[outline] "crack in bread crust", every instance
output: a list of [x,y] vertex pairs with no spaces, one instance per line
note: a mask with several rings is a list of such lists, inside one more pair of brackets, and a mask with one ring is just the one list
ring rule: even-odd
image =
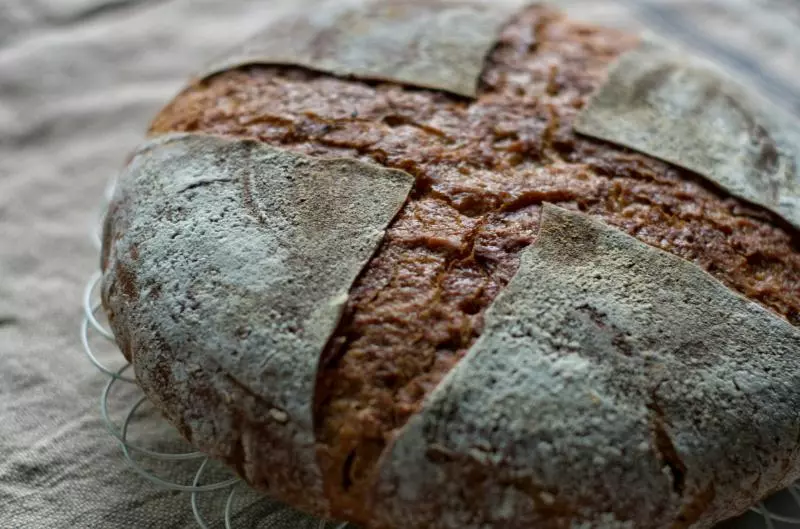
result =
[[424,398],[469,349],[481,332],[483,313],[516,272],[519,253],[535,239],[542,202],[551,202],[595,216],[651,245],[692,261],[727,285],[796,325],[800,324],[800,237],[772,214],[723,193],[694,174],[622,148],[575,136],[570,125],[593,91],[599,87],[611,62],[639,41],[622,33],[573,23],[547,8],[534,6],[506,27],[484,70],[479,98],[471,101],[437,92],[393,85],[345,80],[297,68],[256,66],[225,72],[189,87],[156,117],[150,135],[181,131],[219,134],[257,139],[276,146],[320,157],[350,157],[408,171],[417,179],[413,194],[387,233],[382,246],[352,288],[343,319],[322,358],[317,380],[316,415],[318,454],[334,516],[363,523],[371,518],[366,502],[376,462],[392,435],[418,410]]

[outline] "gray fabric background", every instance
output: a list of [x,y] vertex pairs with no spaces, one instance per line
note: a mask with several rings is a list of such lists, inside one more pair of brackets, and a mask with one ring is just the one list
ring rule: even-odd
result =
[[[257,30],[269,17],[291,5],[314,0],[6,0],[0,3],[0,529],[77,528],[196,528],[186,494],[161,491],[132,471],[125,463],[115,442],[104,429],[97,404],[105,379],[83,357],[78,336],[81,292],[98,259],[90,235],[108,178],[119,169],[128,151],[140,140],[151,115],[179,89],[187,75],[211,57]],[[561,0],[577,17],[615,25],[648,27],[718,61],[800,118],[800,5],[794,0]],[[235,504],[235,527],[314,527],[313,523],[284,522],[270,514],[277,507],[244,491]],[[133,440],[151,448],[176,448],[180,443],[151,410],[133,425]],[[122,386],[112,396],[112,413],[118,418],[137,399],[135,388]],[[201,495],[201,507],[218,527],[225,494]],[[190,480],[195,466],[148,463],[165,477]],[[94,338],[104,360],[120,366],[118,353]]]

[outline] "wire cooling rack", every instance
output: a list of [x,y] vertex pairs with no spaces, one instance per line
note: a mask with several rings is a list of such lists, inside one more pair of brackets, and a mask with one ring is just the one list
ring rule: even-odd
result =
[[[100,412],[108,432],[118,441],[123,458],[138,474],[158,487],[170,490],[183,492],[188,495],[188,503],[200,529],[210,529],[212,524],[200,510],[200,494],[213,493],[225,495],[224,506],[220,515],[226,529],[234,529],[234,502],[237,492],[247,486],[237,477],[227,477],[211,483],[205,483],[204,477],[208,472],[211,460],[205,454],[195,451],[172,453],[146,448],[130,441],[130,432],[134,415],[146,401],[145,395],[135,399],[119,425],[111,418],[109,399],[115,385],[123,384],[138,389],[135,379],[130,372],[131,365],[126,363],[117,369],[110,369],[99,360],[92,344],[92,333],[117,348],[113,333],[100,322],[100,304],[97,289],[102,275],[97,270],[87,282],[82,299],[83,317],[80,326],[80,335],[85,354],[91,362],[108,380],[100,396]],[[756,505],[740,518],[723,523],[716,529],[800,529],[800,484],[795,484],[787,489]],[[271,504],[270,516],[277,516],[274,527],[293,529],[303,526],[312,529],[355,529],[351,524],[314,519],[266,497],[259,501]],[[182,483],[158,474],[141,463],[133,454],[147,457],[166,463],[196,462],[198,466],[191,481]],[[92,239],[97,251],[101,246],[100,221],[92,229]],[[105,214],[106,207],[113,193],[114,185],[113,179],[107,188],[100,218]],[[119,359],[123,358],[121,352],[117,351]]]

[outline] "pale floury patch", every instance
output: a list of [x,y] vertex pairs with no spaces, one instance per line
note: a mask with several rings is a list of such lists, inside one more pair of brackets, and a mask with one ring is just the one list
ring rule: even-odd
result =
[[439,529],[507,527],[633,527],[672,528],[682,519],[701,529],[740,512],[771,491],[789,484],[800,475],[797,441],[800,431],[800,330],[760,306],[736,294],[694,264],[654,248],[585,215],[546,204],[538,240],[522,254],[520,270],[486,313],[486,328],[476,344],[427,399],[422,410],[410,420],[383,458],[376,500],[384,520],[399,527],[402,523]]
[[244,44],[227,53],[201,71],[199,78],[246,64],[271,64],[300,66],[340,76],[372,80],[392,81],[419,87],[437,89],[468,97],[476,97],[479,79],[486,59],[495,44],[504,24],[532,0],[504,0],[500,2],[453,1],[447,2],[399,2],[391,0],[349,1],[327,1],[313,10],[305,8],[273,21]]
[[733,195],[769,209],[800,229],[800,174],[797,169],[800,158],[800,124],[789,112],[783,112],[754,92],[744,89],[708,62],[688,56],[654,38],[644,39],[638,48],[623,55],[612,68],[607,81],[593,97],[589,105],[579,116],[575,125],[578,132],[634,149],[696,172]]
[[[135,347],[133,362],[141,386],[200,449],[243,465],[245,476],[269,489],[274,482],[282,483],[276,497],[289,495],[312,510],[320,511],[322,481],[315,457],[312,407],[317,368],[321,353],[337,325],[352,283],[380,244],[385,229],[405,201],[414,179],[407,173],[349,159],[315,159],[256,142],[211,136],[178,134],[161,137],[140,148],[119,180],[109,219],[114,229],[104,284],[104,297],[113,317],[111,323],[123,347]],[[263,484],[275,474],[283,478]]]

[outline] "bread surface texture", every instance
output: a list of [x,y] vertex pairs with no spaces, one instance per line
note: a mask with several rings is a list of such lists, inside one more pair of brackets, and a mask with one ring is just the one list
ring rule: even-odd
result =
[[[112,327],[145,392],[193,445],[229,463],[249,484],[312,514],[384,528],[704,527],[743,510],[769,491],[798,477],[800,358],[800,237],[791,222],[698,174],[620,145],[576,133],[575,125],[620,59],[642,46],[638,36],[570,21],[549,6],[516,7],[495,32],[472,93],[320,71],[302,65],[237,63],[195,80],[154,118],[148,140],[123,175],[105,223],[103,299]],[[664,328],[640,315],[681,304],[708,315],[706,336],[688,320]],[[350,271],[305,305],[280,304],[338,270],[336,262]],[[559,323],[513,312],[536,298],[565,318]],[[651,269],[625,277],[624,260],[633,268],[646,261],[676,269],[656,289]],[[323,244],[307,236],[279,237],[280,223],[328,235]],[[300,263],[286,285],[269,280],[287,262]],[[305,208],[309,197],[295,192],[303,179],[318,178],[303,191],[329,197]],[[268,335],[314,344],[296,351],[269,342]],[[520,382],[493,401],[495,377]],[[180,169],[206,157],[182,184]],[[558,274],[573,266],[577,287]],[[642,291],[631,278],[652,279]],[[569,428],[552,420],[560,409]],[[304,315],[281,327],[287,313]],[[743,351],[764,336],[764,347]],[[372,207],[367,189],[377,180]],[[270,201],[285,196],[285,211]],[[592,280],[591,259],[602,278]],[[309,258],[326,266],[307,267]]]

